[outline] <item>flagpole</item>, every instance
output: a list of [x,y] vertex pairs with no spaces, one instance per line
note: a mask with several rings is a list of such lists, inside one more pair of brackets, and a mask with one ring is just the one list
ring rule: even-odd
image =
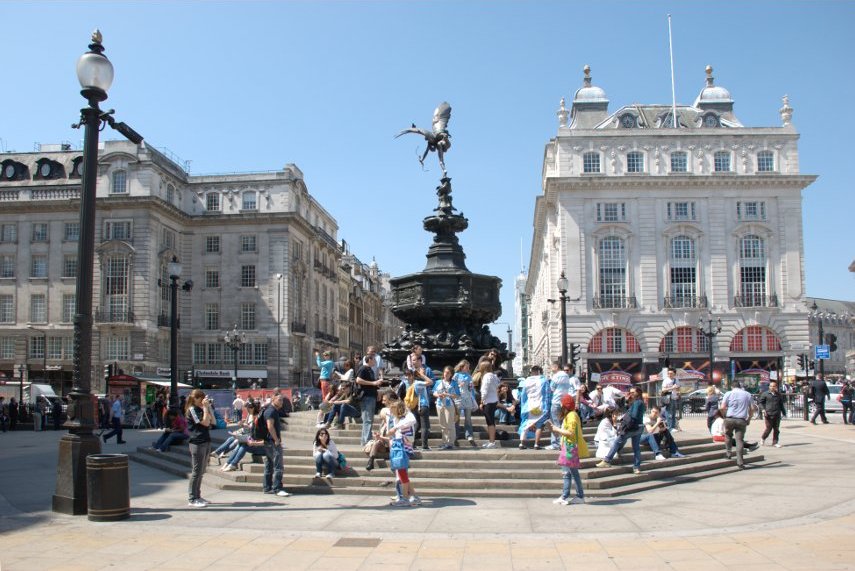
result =
[[673,42],[672,37],[671,14],[668,14],[669,47],[671,72],[672,107],[672,112],[673,128],[679,128],[679,122],[676,113],[675,79],[674,72]]

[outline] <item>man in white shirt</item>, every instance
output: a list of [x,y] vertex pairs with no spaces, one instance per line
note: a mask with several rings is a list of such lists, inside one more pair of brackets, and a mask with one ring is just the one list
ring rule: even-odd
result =
[[679,396],[679,382],[677,378],[677,372],[675,368],[667,368],[667,376],[664,380],[661,391],[662,401],[662,415],[665,419],[668,430],[674,430],[676,425],[677,407]]
[[[550,416],[553,426],[560,427],[563,419],[560,415],[562,409],[561,400],[564,395],[571,394],[575,400],[576,393],[572,386],[572,381],[570,376],[562,369],[560,361],[554,361],[551,366],[552,375],[550,381],[550,389],[552,392],[552,397],[550,409]],[[548,449],[557,450],[560,448],[560,438],[555,432],[551,432],[551,443]]]
[[239,422],[242,418],[244,406],[245,403],[237,393],[235,393],[235,398],[232,404],[233,410],[233,422]]

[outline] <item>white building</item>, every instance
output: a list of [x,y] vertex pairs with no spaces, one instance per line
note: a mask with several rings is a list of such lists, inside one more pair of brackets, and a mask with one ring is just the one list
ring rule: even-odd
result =
[[709,66],[705,85],[692,106],[675,105],[679,125],[675,129],[672,105],[627,104],[610,114],[605,90],[593,85],[587,65],[583,85],[576,93],[569,111],[561,99],[557,135],[545,145],[541,194],[536,201],[533,238],[526,292],[530,305],[530,364],[545,364],[561,355],[560,307],[546,300],[558,298],[556,282],[563,271],[569,280],[567,311],[568,342],[581,344],[583,365],[589,373],[610,373],[606,380],[639,381],[659,371],[664,358],[691,376],[709,372],[709,343],[698,327],[699,319],[721,319],[722,330],[713,340],[716,378],[741,374],[768,378],[769,371],[783,369],[785,359],[805,351],[809,345],[803,269],[802,192],[816,177],[799,174],[798,134],[790,121],[793,112],[784,96],[781,127],[746,128],[734,115],[731,93],[715,84]]

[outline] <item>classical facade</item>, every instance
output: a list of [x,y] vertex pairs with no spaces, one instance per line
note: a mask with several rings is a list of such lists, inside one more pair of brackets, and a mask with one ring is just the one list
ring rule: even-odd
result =
[[[564,271],[569,281],[567,312],[568,343],[581,344],[583,368],[610,381],[625,382],[654,379],[665,360],[681,369],[681,375],[702,378],[710,373],[710,345],[711,341],[715,379],[742,376],[763,379],[789,365],[786,361],[809,348],[808,311],[804,304],[802,192],[816,177],[800,174],[796,132],[787,98],[780,110],[781,127],[745,127],[736,116],[730,91],[716,85],[709,66],[705,83],[693,105],[626,105],[611,113],[605,91],[593,84],[587,65],[583,86],[576,91],[570,110],[560,101],[557,135],[545,145],[541,193],[536,202],[532,248],[525,293],[529,306],[531,363],[544,364],[560,355],[561,325],[558,303],[557,280]],[[702,332],[715,332],[720,319],[721,331],[711,339]]]
[[[235,327],[246,334],[246,342],[237,350],[238,386],[308,384],[313,371],[312,349],[349,350],[349,343],[341,343],[340,271],[342,256],[336,220],[308,192],[301,171],[291,163],[279,171],[191,177],[175,160],[149,146],[109,140],[100,148],[97,186],[96,253],[94,292],[93,372],[110,363],[128,375],[156,379],[169,375],[170,295],[168,264],[175,258],[183,265],[178,284],[193,283],[191,291],[178,290],[180,320],[178,361],[182,380],[190,378],[203,386],[230,386],[235,355],[224,343],[224,333]],[[25,378],[48,380],[64,393],[70,389],[79,225],[78,218],[82,153],[67,146],[43,146],[38,152],[0,154],[0,372],[9,379],[23,369]],[[93,386],[104,387],[100,373]]]

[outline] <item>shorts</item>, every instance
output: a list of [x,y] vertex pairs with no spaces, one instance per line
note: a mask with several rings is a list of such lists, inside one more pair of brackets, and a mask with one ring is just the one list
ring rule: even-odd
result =
[[409,484],[408,471],[407,469],[401,469],[395,471],[397,478],[400,482],[404,484]]
[[495,413],[497,409],[497,403],[496,402],[492,403],[488,403],[484,404],[484,413],[485,419],[487,426],[495,426]]

